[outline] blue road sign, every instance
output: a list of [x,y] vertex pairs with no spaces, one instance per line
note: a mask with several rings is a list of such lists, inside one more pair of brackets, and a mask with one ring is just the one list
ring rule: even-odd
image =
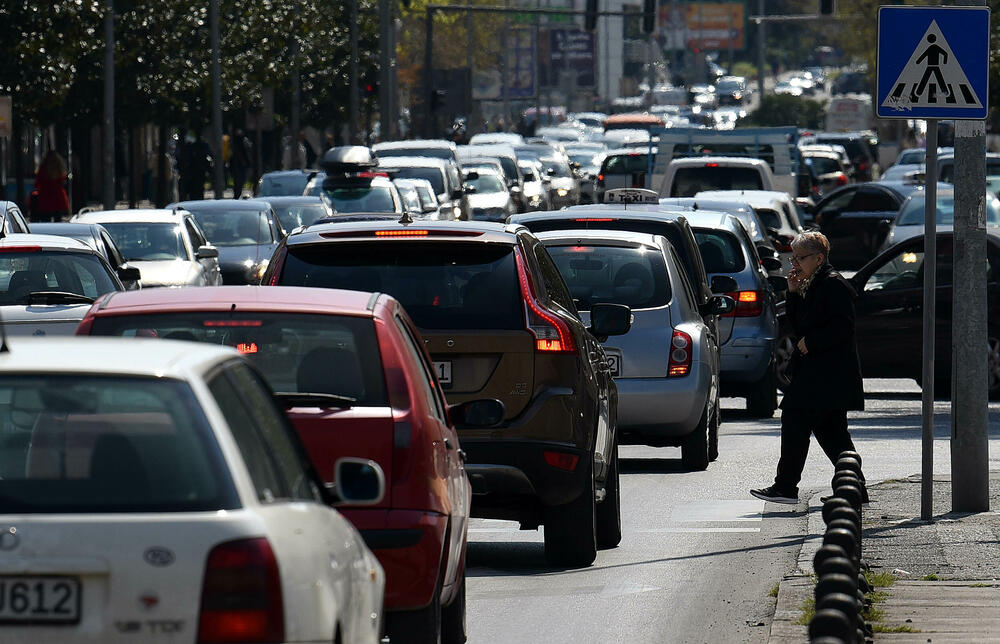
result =
[[987,7],[949,7],[883,6],[879,8],[878,29],[876,115],[881,118],[934,119],[985,119],[988,112],[988,87],[990,11]]

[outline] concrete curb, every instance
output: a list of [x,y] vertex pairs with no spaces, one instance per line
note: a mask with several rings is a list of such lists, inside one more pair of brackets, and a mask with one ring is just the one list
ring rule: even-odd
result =
[[810,498],[807,507],[807,523],[806,534],[797,557],[797,570],[783,577],[779,584],[777,601],[768,640],[768,644],[799,644],[808,641],[808,626],[795,623],[802,617],[802,605],[808,600],[813,598],[813,591],[815,584],[813,577],[813,559],[816,552],[822,544],[825,525],[822,518],[820,498],[823,494],[817,493]]

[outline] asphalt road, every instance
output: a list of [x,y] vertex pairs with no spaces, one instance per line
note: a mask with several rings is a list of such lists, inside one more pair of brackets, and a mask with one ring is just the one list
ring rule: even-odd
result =
[[[686,472],[681,468],[679,448],[621,447],[623,541],[618,548],[600,552],[593,566],[576,570],[552,569],[544,561],[541,531],[519,531],[513,522],[474,520],[470,528],[468,559],[468,627],[471,643],[513,643],[682,642],[687,643],[766,642],[774,605],[767,593],[783,575],[793,570],[806,527],[805,505],[811,495],[828,489],[832,468],[814,441],[800,488],[800,506],[766,504],[749,496],[747,489],[770,484],[779,451],[779,412],[769,421],[751,420],[742,411],[742,399],[725,399],[719,459],[704,472]],[[869,480],[878,481],[920,473],[920,392],[911,380],[867,380],[867,411],[852,414],[851,426]],[[936,407],[935,470],[949,473],[949,403],[940,400]],[[1000,467],[1000,405],[990,404],[992,469]]]

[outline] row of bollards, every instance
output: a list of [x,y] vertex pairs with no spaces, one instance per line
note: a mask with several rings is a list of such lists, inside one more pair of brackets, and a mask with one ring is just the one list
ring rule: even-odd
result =
[[862,475],[860,454],[852,451],[844,451],[838,457],[832,482],[833,495],[825,500],[821,513],[826,524],[823,544],[814,556],[814,569],[818,579],[815,589],[815,614],[809,625],[810,642],[814,644],[865,644],[872,639],[871,626],[864,621],[862,610],[867,607],[865,595],[870,589],[863,573],[862,552],[862,504],[868,499]]

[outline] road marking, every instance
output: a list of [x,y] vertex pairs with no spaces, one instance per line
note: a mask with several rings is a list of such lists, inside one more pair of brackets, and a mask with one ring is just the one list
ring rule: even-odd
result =
[[759,533],[761,528],[735,527],[692,527],[688,528],[684,527],[676,527],[672,528],[659,528],[639,531],[645,533]]
[[671,520],[677,522],[761,522],[764,509],[764,500],[708,500],[699,502],[679,505],[673,509]]

